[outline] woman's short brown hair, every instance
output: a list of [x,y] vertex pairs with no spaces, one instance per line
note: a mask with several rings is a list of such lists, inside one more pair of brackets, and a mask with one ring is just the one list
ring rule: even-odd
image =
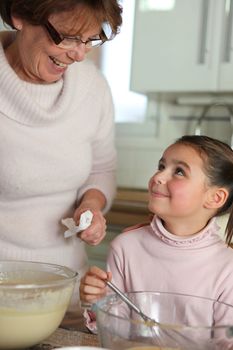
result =
[[55,14],[73,10],[78,5],[82,5],[88,7],[95,15],[98,18],[103,22],[109,22],[113,35],[118,34],[122,21],[122,16],[121,18],[122,9],[117,0],[0,0],[0,15],[5,23],[11,27],[14,28],[12,21],[12,15],[25,20],[32,25],[40,25],[45,23],[52,14]]

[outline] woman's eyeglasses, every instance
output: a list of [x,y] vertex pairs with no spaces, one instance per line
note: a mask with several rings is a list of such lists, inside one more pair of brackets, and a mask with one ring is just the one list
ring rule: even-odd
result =
[[85,44],[86,48],[90,48],[97,47],[101,45],[106,41],[108,40],[103,31],[102,32],[98,37],[89,38],[88,40],[84,41],[78,36],[66,36],[62,34],[59,33],[52,25],[48,20],[44,25],[49,35],[52,40],[58,47],[66,49],[72,49],[78,46],[78,45]]

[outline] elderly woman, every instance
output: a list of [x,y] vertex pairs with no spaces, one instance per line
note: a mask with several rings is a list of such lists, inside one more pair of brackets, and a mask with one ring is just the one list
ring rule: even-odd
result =
[[[102,44],[116,35],[121,24],[121,8],[116,0],[0,0],[0,12],[3,22],[15,30],[3,31],[0,35],[0,155],[0,259],[16,259],[49,262],[65,265],[76,270],[82,275],[88,266],[84,243],[96,245],[105,237],[105,221],[103,214],[109,207],[115,191],[115,160],[113,108],[111,96],[108,85],[103,77],[93,64],[84,60],[86,53],[93,48]],[[65,227],[61,223],[61,218],[72,217],[78,224],[80,214],[88,209],[93,213],[92,225],[80,234],[81,240],[76,237],[64,238]]]

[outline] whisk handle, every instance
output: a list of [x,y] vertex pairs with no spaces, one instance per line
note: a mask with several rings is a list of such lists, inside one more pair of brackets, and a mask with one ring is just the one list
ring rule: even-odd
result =
[[147,320],[147,318],[137,306],[133,303],[131,301],[127,296],[123,293],[113,284],[109,281],[106,281],[106,283],[121,299],[132,309],[138,314],[145,320]]

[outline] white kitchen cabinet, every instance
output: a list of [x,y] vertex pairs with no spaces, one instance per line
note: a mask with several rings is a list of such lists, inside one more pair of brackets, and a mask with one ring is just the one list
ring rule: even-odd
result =
[[1,19],[0,17],[0,30],[5,30],[7,28],[5,28]]
[[[165,10],[149,9],[153,1],[136,0],[131,75],[131,90],[144,93],[155,92],[167,93],[198,92],[228,92],[233,91],[233,37],[232,33],[233,19],[233,0],[175,0],[173,9]],[[148,8],[142,7],[148,2]]]

